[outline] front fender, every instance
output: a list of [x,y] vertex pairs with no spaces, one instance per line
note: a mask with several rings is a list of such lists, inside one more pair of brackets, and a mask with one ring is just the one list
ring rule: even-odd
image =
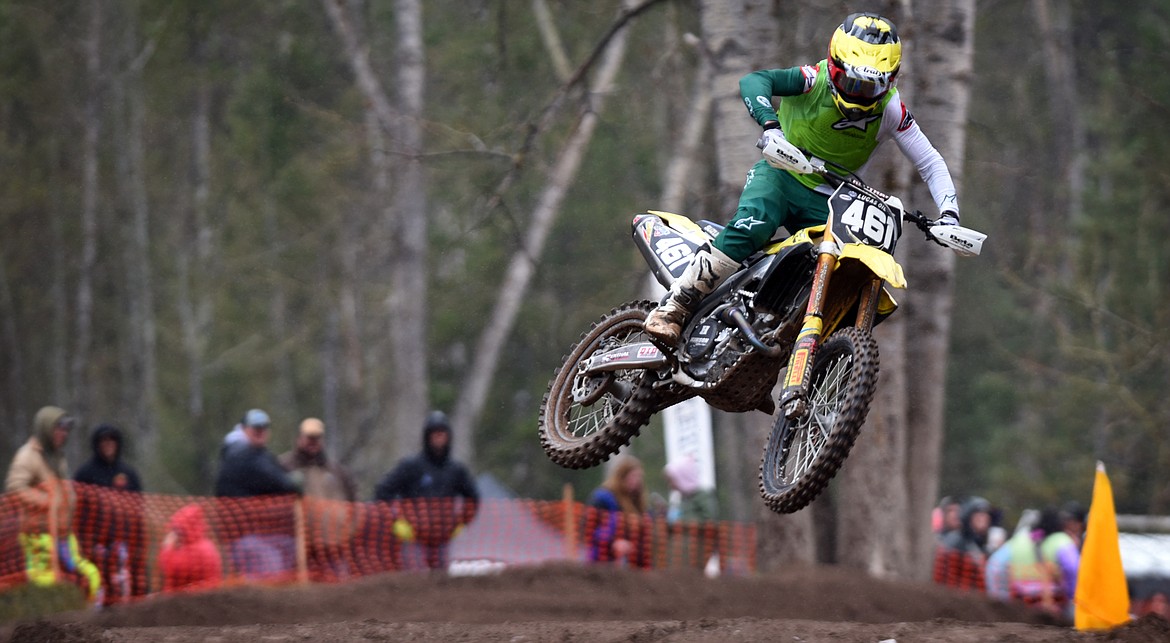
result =
[[875,274],[896,288],[906,288],[906,283],[902,267],[897,262],[890,254],[872,247],[855,243],[844,245],[838,259],[838,264],[848,260],[855,260],[861,262]]

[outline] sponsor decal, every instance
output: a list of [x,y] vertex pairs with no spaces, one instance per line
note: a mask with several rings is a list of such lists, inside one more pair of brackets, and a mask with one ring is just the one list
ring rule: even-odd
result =
[[732,223],[731,227],[738,229],[750,230],[757,225],[765,224],[765,221],[755,219],[749,216],[745,218],[739,219]]
[[902,116],[897,129],[899,131],[905,131],[914,125],[915,120],[909,109],[902,103]]
[[650,346],[643,346],[639,348],[637,353],[637,357],[641,358],[645,358],[657,356],[660,352],[656,347]]
[[844,117],[832,125],[833,130],[841,131],[853,128],[863,131],[867,130],[869,124],[881,118],[882,114],[874,114],[855,121],[852,121]]
[[623,351],[612,353],[607,354],[603,356],[602,363],[607,363],[615,361],[629,358],[630,354],[628,350],[623,350]]
[[799,386],[802,380],[809,353],[808,349],[799,349],[794,354],[790,365],[788,369],[788,374],[785,385],[786,387]]
[[801,72],[803,76],[804,85],[802,93],[807,93],[813,89],[818,71],[818,66],[801,66]]

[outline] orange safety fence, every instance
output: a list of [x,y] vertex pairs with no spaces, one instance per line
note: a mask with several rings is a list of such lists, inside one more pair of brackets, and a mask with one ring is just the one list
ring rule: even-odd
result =
[[[12,493],[0,495],[0,591],[30,582],[35,577],[30,537],[61,544],[74,534],[81,557],[100,569],[103,601],[110,605],[165,591],[188,591],[239,583],[339,582],[378,573],[440,567],[456,574],[558,561],[595,562],[649,569],[672,568],[717,569],[722,573],[747,574],[756,570],[756,533],[754,525],[734,522],[667,522],[663,517],[633,516],[596,510],[574,500],[568,486],[563,500],[485,499],[473,504],[450,498],[392,502],[347,502],[295,496],[264,496],[248,498],[213,498],[125,492],[73,482],[68,521],[50,521],[51,534],[30,534],[46,525],[31,518],[37,511]],[[77,570],[53,556],[42,558],[42,569],[53,579],[80,582]],[[629,551],[614,546],[615,539],[630,542]]]
[[984,567],[985,561],[983,556],[940,546],[936,548],[932,574],[934,583],[958,589],[985,592],[986,588]]

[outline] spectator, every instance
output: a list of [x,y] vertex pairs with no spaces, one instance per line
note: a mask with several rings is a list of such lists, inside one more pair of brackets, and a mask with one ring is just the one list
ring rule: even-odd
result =
[[183,590],[207,589],[219,586],[222,578],[222,559],[215,545],[208,536],[208,528],[203,509],[200,505],[193,503],[180,508],[168,521],[166,534],[161,545],[158,562],[162,572],[164,592]]
[[106,604],[127,600],[131,595],[140,594],[144,588],[139,580],[144,579],[145,568],[143,564],[140,545],[142,541],[140,496],[108,493],[105,489],[137,494],[143,490],[138,472],[123,459],[124,439],[121,429],[111,424],[100,424],[91,431],[91,444],[93,455],[74,475],[74,480],[92,487],[79,489],[78,528],[83,551],[88,552],[103,574]]
[[[227,444],[215,486],[216,496],[228,498],[246,498],[300,493],[300,488],[281,466],[277,459],[267,448],[271,422],[267,413],[259,409],[252,409],[247,412],[241,423],[245,441]],[[231,543],[232,566],[250,577],[262,577],[281,574],[290,571],[293,564],[293,524],[289,504],[274,501],[262,504],[236,505],[237,510],[248,513],[249,524],[260,525],[260,530],[242,534]]]
[[1039,513],[1030,509],[1023,511],[1013,536],[996,549],[988,558],[985,568],[985,582],[988,595],[999,600],[1006,602],[1013,599],[1013,591],[1011,571],[1013,552],[1027,542],[1029,547],[1035,548],[1031,534],[1038,520]]
[[716,500],[712,490],[700,488],[700,474],[699,465],[691,455],[684,455],[673,460],[664,467],[664,474],[671,489],[669,508],[667,515],[668,522],[674,523],[679,521],[708,522],[716,520]]
[[423,449],[418,455],[404,459],[381,479],[375,489],[375,500],[390,504],[391,515],[394,519],[393,532],[402,544],[400,565],[407,569],[446,569],[448,562],[448,544],[475,516],[478,510],[479,495],[475,481],[466,467],[450,457],[451,427],[444,412],[434,411],[427,416],[423,431]]
[[220,457],[221,461],[226,455],[228,448],[233,445],[243,443],[247,441],[247,439],[242,422],[236,424],[224,437],[220,450]]
[[215,483],[215,495],[222,497],[250,497],[264,495],[300,493],[300,489],[267,447],[270,434],[270,419],[267,413],[259,409],[253,409],[247,412],[242,423],[245,440],[230,443],[226,446],[224,458]]
[[946,496],[941,499],[932,513],[932,529],[940,540],[950,533],[961,530],[961,523],[962,501],[956,497]]
[[76,496],[68,480],[68,469],[64,449],[76,421],[63,410],[52,405],[39,409],[34,418],[33,433],[25,444],[17,450],[7,473],[5,489],[18,495],[23,511],[23,522],[19,538],[25,557],[28,580],[37,586],[48,586],[57,583],[59,570],[75,575],[83,586],[88,600],[96,607],[103,603],[103,591],[100,572],[92,562],[82,557],[72,522]]
[[123,460],[124,437],[122,432],[117,426],[110,424],[98,424],[91,433],[91,444],[93,455],[75,474],[74,480],[83,483],[106,487],[121,491],[141,492],[143,489],[138,472],[130,465]]
[[328,458],[324,449],[325,424],[317,418],[307,418],[301,422],[296,443],[294,449],[281,455],[278,460],[284,470],[301,478],[304,495],[335,500],[356,501],[356,487],[349,473],[338,463]]
[[978,497],[971,497],[962,502],[960,528],[956,531],[947,531],[940,539],[934,562],[933,577],[936,583],[952,587],[982,591],[986,589],[984,573],[987,555],[986,544],[991,523],[992,507],[988,500]]
[[615,562],[621,565],[631,565],[639,567],[650,567],[649,551],[645,544],[649,534],[645,518],[647,504],[642,463],[633,456],[624,456],[612,462],[605,480],[590,496],[587,505],[595,510],[594,517],[596,523],[589,533],[589,560],[596,562]]
[[1058,595],[1063,596],[1062,613],[1068,620],[1074,616],[1072,599],[1075,595],[1080,561],[1080,551],[1077,540],[1069,533],[1071,531],[1079,535],[1084,523],[1084,517],[1071,512],[1049,508],[1041,513],[1040,527],[1046,535],[1040,545],[1040,556],[1059,589]]
[[716,500],[712,490],[701,488],[699,465],[691,455],[684,455],[674,459],[665,466],[664,474],[670,488],[669,501],[666,520],[670,537],[670,552],[671,562],[685,567],[704,569],[717,569],[719,565],[718,556],[718,539],[717,526],[713,524],[716,519]]
[[343,548],[352,535],[355,519],[353,502],[356,498],[356,487],[348,472],[337,462],[327,457],[324,448],[325,424],[317,418],[305,418],[300,425],[294,449],[281,455],[279,460],[284,469],[301,482],[304,491],[307,528],[307,545],[310,571],[321,580],[332,580],[348,576],[349,570]]
[[1076,544],[1078,550],[1083,548],[1086,525],[1087,525],[1087,512],[1083,505],[1074,500],[1066,503],[1061,507],[1061,514],[1063,529],[1072,539]]
[[[993,557],[993,564],[1007,556],[1007,587],[1010,598],[1053,614],[1071,616],[1070,606],[1072,597],[1075,593],[1076,573],[1076,563],[1069,557],[1076,552],[1075,542],[1063,531],[1063,522],[1059,511],[1051,507],[1042,510],[1035,527],[1020,529]],[[1002,587],[996,590],[1002,594]]]

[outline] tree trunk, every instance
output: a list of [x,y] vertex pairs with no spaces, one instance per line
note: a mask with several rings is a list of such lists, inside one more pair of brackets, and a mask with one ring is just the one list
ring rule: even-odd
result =
[[[204,371],[213,309],[210,282],[213,271],[212,253],[214,232],[210,217],[211,173],[211,88],[206,76],[206,41],[201,41],[195,45],[194,57],[200,67],[194,92],[191,131],[192,198],[187,222],[177,230],[177,308],[187,369],[186,409],[188,414],[186,429],[202,453],[213,453],[218,447],[219,432],[214,431],[205,421]],[[210,486],[214,473],[212,465],[214,459],[205,457],[200,460],[199,474],[201,486]]]
[[609,43],[576,127],[560,153],[530,218],[521,248],[513,256],[505,273],[494,309],[476,345],[473,362],[459,398],[452,421],[454,425],[455,457],[469,462],[474,460],[474,444],[472,431],[482,413],[505,341],[512,327],[564,198],[575,177],[604,109],[604,96],[608,93],[624,59],[627,30],[624,25]]
[[[86,95],[83,119],[82,162],[82,203],[80,212],[81,250],[78,264],[77,307],[74,314],[76,339],[70,371],[69,388],[73,394],[71,411],[86,421],[90,405],[90,384],[87,369],[91,355],[93,324],[93,275],[97,257],[98,227],[98,142],[101,126],[101,111],[103,87],[101,49],[105,5],[102,0],[94,0],[90,5],[90,18],[85,45],[87,74],[89,85]],[[66,308],[58,308],[59,313],[63,318]],[[59,350],[64,348],[63,342],[58,342]]]
[[[717,174],[720,185],[720,202],[726,220],[733,211],[747,171],[759,158],[754,143],[759,134],[759,126],[747,116],[738,91],[739,78],[757,68],[775,66],[769,59],[777,52],[778,25],[770,3],[765,0],[737,0],[730,2],[703,0],[700,4],[703,39],[712,57],[713,77],[713,119]],[[805,512],[782,516],[773,513],[759,501],[752,503],[759,531],[759,559],[761,569],[772,570],[792,561],[811,562],[815,557],[811,513]],[[736,450],[738,479],[732,482],[730,492],[746,498],[758,498],[755,480],[763,445],[773,419],[755,412],[739,415],[716,430],[729,433],[720,437],[720,448]],[[720,419],[732,419],[721,414]]]
[[[933,537],[929,522],[930,512],[937,499],[943,437],[944,396],[952,310],[954,255],[928,243],[911,243],[907,245],[906,272],[910,284],[905,299],[907,397],[906,432],[909,438],[906,476],[910,495],[906,526],[910,531],[911,555],[910,567],[920,579],[928,577],[933,549]],[[946,0],[916,3],[912,29],[915,37],[912,47],[907,47],[906,74],[917,121],[946,160],[951,173],[961,191],[967,116],[972,70],[974,27],[974,0]],[[917,203],[928,209],[933,202],[925,185],[917,182],[907,203]]]
[[[128,125],[125,154],[126,172],[123,176],[125,194],[131,214],[126,281],[130,306],[130,339],[132,374],[127,381],[135,431],[142,453],[155,453],[157,446],[156,422],[154,412],[158,392],[156,356],[156,321],[154,309],[153,271],[150,253],[150,211],[146,188],[144,119],[146,110],[141,65],[135,65],[128,77],[127,108]],[[128,30],[128,45],[137,46],[136,30]]]
[[16,321],[16,309],[11,285],[4,262],[0,260],[0,319],[4,319],[0,332],[3,339],[3,360],[0,365],[5,370],[0,375],[0,421],[11,421],[10,425],[17,430],[6,431],[7,444],[2,447],[14,452],[26,438],[25,428],[30,426],[26,407],[25,394],[24,356],[21,346],[21,338]]
[[372,67],[366,46],[348,17],[345,0],[321,0],[324,8],[341,40],[359,87],[385,133],[400,146],[403,159],[396,172],[393,199],[383,214],[383,225],[395,243],[391,264],[391,292],[384,303],[389,325],[386,331],[390,347],[388,384],[378,395],[383,399],[381,423],[388,426],[375,427],[367,433],[368,441],[363,440],[354,467],[359,472],[395,460],[418,450],[421,426],[429,405],[426,328],[427,206],[425,175],[420,158],[423,148],[422,124],[425,83],[425,61],[422,28],[422,4],[417,0],[396,0],[394,7],[397,27],[397,75],[398,103],[394,107]]
[[[874,330],[880,349],[880,371],[879,384],[865,424],[836,484],[837,500],[833,527],[835,531],[835,562],[879,578],[909,574],[909,536],[907,528],[907,481],[902,473],[906,467],[907,424],[906,419],[905,324],[901,312]],[[910,166],[893,143],[888,143],[872,163],[865,178],[876,187],[896,195],[907,195]],[[911,30],[895,2],[876,9],[899,25],[904,33]],[[903,241],[898,253],[899,261],[904,262],[905,247],[919,240]],[[910,104],[914,103],[907,93],[902,96]],[[904,45],[904,55],[911,45]]]
[[429,388],[428,347],[426,327],[427,297],[427,208],[426,177],[420,156],[423,151],[423,115],[426,72],[425,65],[421,0],[395,0],[395,11],[397,30],[397,71],[398,111],[402,117],[394,135],[402,155],[389,219],[396,224],[396,252],[393,258],[392,291],[387,306],[389,325],[388,331],[392,353],[389,399],[393,401],[389,410],[392,430],[397,436],[393,454],[396,459],[418,451],[423,421],[429,407]]

